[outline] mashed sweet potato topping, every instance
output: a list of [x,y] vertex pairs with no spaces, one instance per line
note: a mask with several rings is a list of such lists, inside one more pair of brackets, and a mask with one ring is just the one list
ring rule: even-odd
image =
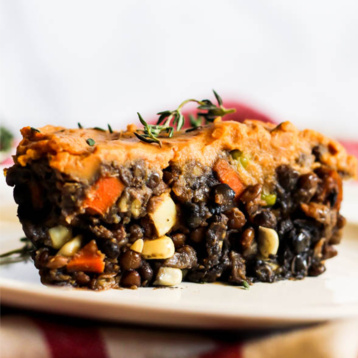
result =
[[[240,176],[245,185],[267,182],[274,179],[275,169],[278,165],[287,164],[302,173],[309,171],[320,165],[324,164],[337,171],[344,177],[357,177],[357,160],[352,156],[348,155],[343,147],[339,143],[312,130],[299,131],[291,122],[284,122],[277,126],[259,121],[248,120],[243,123],[229,121],[223,122],[217,122],[189,132],[182,131],[176,132],[172,138],[162,138],[162,147],[156,144],[143,143],[136,138],[134,134],[136,127],[131,125],[124,131],[111,133],[94,129],[69,129],[47,125],[36,131],[30,127],[26,127],[21,130],[23,138],[17,149],[17,154],[14,158],[16,163],[25,166],[35,160],[42,159],[47,159],[52,168],[76,181],[91,182],[102,164],[114,164],[119,165],[142,158],[149,167],[163,169],[174,163],[182,164],[190,160],[195,160],[207,166],[212,166],[219,157],[232,150],[240,150],[248,160],[248,164],[237,168]],[[320,148],[320,164],[316,161],[312,150],[315,146]],[[95,142],[90,141],[93,145],[88,144],[88,138]]]

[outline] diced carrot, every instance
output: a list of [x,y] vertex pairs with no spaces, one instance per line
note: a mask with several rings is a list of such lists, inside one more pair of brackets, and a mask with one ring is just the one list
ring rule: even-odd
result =
[[104,215],[107,211],[116,201],[121,194],[124,188],[123,184],[118,178],[114,177],[102,177],[94,184],[89,193],[87,197],[84,201],[83,205],[87,210],[91,214],[97,214]]
[[231,166],[226,160],[222,159],[218,159],[215,164],[213,169],[217,174],[218,177],[221,182],[228,185],[235,193],[235,197],[238,198],[241,194],[244,191],[245,187],[240,178],[239,175]]
[[101,273],[104,271],[105,265],[104,261],[105,255],[99,251],[96,243],[93,239],[77,253],[74,256],[67,265],[67,271],[83,271],[88,272]]

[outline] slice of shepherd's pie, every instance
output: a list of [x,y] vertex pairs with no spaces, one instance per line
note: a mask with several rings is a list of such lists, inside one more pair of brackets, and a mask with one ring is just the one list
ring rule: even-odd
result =
[[277,126],[256,121],[236,122],[223,122],[217,119],[211,124],[185,131],[177,131],[158,137],[157,126],[147,126],[145,131],[139,131],[132,125],[122,132],[105,131],[101,129],[71,129],[49,126],[38,129],[27,127],[22,129],[23,139],[18,147],[14,165],[6,171],[7,184],[14,187],[14,197],[18,207],[18,215],[26,235],[34,245],[33,258],[43,283],[88,288],[96,290],[108,288],[151,286],[174,286],[182,281],[201,282],[219,281],[246,286],[256,281],[269,282],[285,279],[319,275],[325,271],[324,261],[338,254],[335,247],[340,241],[345,220],[339,213],[342,199],[342,179],[354,177],[357,171],[357,159],[348,155],[340,144],[312,130],[298,131],[290,122],[284,122]]

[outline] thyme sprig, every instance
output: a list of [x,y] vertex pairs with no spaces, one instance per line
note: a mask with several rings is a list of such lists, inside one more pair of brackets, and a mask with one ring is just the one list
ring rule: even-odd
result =
[[164,132],[168,133],[168,137],[172,137],[174,132],[174,128],[170,126],[160,125],[150,125],[144,120],[140,114],[141,113],[137,113],[140,121],[143,125],[144,129],[140,131],[144,132],[142,134],[138,133],[138,131],[133,133],[137,136],[137,138],[144,142],[149,143],[155,143],[159,144],[160,148],[162,146],[161,142],[158,138],[159,135]]
[[17,262],[26,261],[31,257],[31,254],[34,249],[34,247],[30,240],[26,238],[21,238],[20,241],[24,243],[23,247],[22,247],[18,249],[12,250],[0,255],[0,265],[13,263]]
[[218,105],[213,104],[210,100],[204,99],[200,101],[195,99],[188,99],[184,101],[173,111],[168,110],[157,113],[159,116],[156,125],[151,125],[146,122],[139,113],[137,113],[140,121],[143,125],[143,129],[137,130],[134,134],[142,141],[148,143],[157,143],[161,148],[162,144],[158,138],[162,133],[166,134],[170,139],[173,135],[175,130],[179,131],[185,125],[185,118],[181,111],[185,105],[191,102],[198,104],[197,109],[201,112],[198,112],[198,118],[196,119],[192,116],[189,117],[190,124],[194,128],[198,128],[202,123],[203,118],[205,123],[212,122],[218,117],[222,117],[230,113],[234,113],[236,109],[226,109],[223,105],[222,98],[213,90],[214,95],[218,103]]

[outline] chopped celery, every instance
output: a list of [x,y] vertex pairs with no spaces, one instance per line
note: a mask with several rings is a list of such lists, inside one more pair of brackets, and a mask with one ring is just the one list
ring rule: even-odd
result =
[[266,202],[267,206],[272,206],[276,203],[277,195],[275,194],[264,194],[264,192],[261,196],[262,200],[264,200]]

